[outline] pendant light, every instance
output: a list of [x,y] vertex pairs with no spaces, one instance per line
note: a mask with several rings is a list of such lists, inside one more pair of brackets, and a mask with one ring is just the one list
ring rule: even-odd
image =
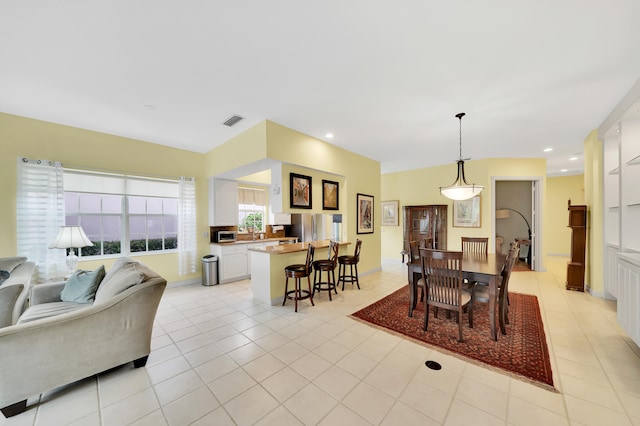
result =
[[484,187],[480,185],[470,184],[466,181],[464,169],[464,161],[462,157],[461,126],[461,121],[465,114],[466,113],[459,113],[455,115],[459,120],[459,124],[460,128],[459,132],[460,136],[459,149],[459,158],[457,162],[457,178],[452,185],[445,187],[440,187],[440,193],[450,199],[455,200],[467,200],[477,195],[482,191]]

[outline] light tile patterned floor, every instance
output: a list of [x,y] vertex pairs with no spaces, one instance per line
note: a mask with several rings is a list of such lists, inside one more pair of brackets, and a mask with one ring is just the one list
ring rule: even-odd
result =
[[[253,302],[249,281],[210,287],[198,285],[168,288],[162,300],[154,330],[153,349],[146,368],[134,369],[131,364],[56,390],[29,401],[29,411],[0,424],[23,425],[304,425],[400,425],[617,425],[640,424],[640,351],[616,325],[615,303],[564,289],[565,258],[548,258],[546,273],[514,272],[509,289],[539,296],[558,394],[425,348],[350,319],[346,316],[406,284],[406,270],[398,260],[384,262],[382,271],[361,277],[362,291],[348,287],[329,303],[326,293],[315,298],[315,308],[304,301],[296,315],[291,302],[284,307]],[[423,363],[430,358],[444,365],[441,371],[428,370]]]

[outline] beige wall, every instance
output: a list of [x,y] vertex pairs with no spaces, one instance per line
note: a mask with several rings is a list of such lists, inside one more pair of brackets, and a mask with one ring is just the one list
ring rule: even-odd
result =
[[549,216],[544,230],[546,255],[554,255],[569,256],[571,249],[571,231],[568,227],[568,219],[567,202],[570,198],[572,204],[577,205],[581,205],[585,204],[584,195],[584,174],[570,176],[550,177],[547,180],[547,194],[546,198],[549,206],[547,210]]
[[[468,182],[485,186],[481,196],[481,228],[464,228],[452,227],[452,201],[439,194],[439,187],[451,184],[457,173],[456,164],[426,168],[404,172],[387,174],[382,176],[381,186],[382,200],[399,200],[400,210],[404,205],[448,204],[448,250],[460,250],[462,236],[485,236],[490,237],[490,247],[495,247],[493,216],[492,189],[492,177],[527,177],[541,180],[543,195],[546,188],[546,159],[485,159],[465,162],[465,172]],[[382,258],[400,258],[399,254],[402,249],[402,215],[400,225],[396,227],[382,227]]]
[[602,142],[598,137],[598,133],[595,129],[589,134],[584,143],[585,157],[584,161],[585,203],[588,207],[587,243],[586,258],[585,286],[592,295],[604,297],[604,249],[603,220],[603,146]]
[[[170,177],[189,176],[196,177],[197,187],[198,255],[208,254],[207,197],[207,187],[204,175],[204,155],[127,138],[6,114],[0,112],[0,144],[2,148],[0,159],[0,172],[1,180],[0,195],[3,207],[0,211],[0,256],[15,256],[17,251],[16,234],[16,194],[17,160],[18,156],[59,161],[65,165],[154,176],[166,176]],[[194,279],[200,277],[199,263],[197,273],[182,276],[178,275],[178,253],[170,253],[159,255],[142,255],[136,257],[155,270],[170,282]],[[98,261],[80,262],[79,268],[92,269],[103,263],[108,268],[114,259],[105,259]]]

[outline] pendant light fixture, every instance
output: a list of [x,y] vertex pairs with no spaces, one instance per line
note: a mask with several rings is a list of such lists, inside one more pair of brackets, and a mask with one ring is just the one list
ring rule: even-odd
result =
[[460,136],[459,143],[459,158],[457,162],[457,178],[452,185],[445,187],[440,187],[440,193],[450,199],[455,200],[464,200],[469,199],[479,194],[483,190],[483,186],[474,184],[470,184],[466,181],[464,169],[464,161],[462,157],[461,126],[461,121],[465,114],[466,113],[459,113],[455,115],[459,120],[459,124],[460,128],[459,132]]

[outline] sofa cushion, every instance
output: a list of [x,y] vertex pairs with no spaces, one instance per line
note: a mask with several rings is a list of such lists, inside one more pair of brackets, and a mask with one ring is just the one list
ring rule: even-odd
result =
[[91,303],[94,301],[96,290],[103,279],[105,275],[105,267],[102,265],[93,271],[79,270],[75,271],[69,278],[64,287],[61,293],[61,300],[66,302]]
[[141,283],[152,277],[158,277],[157,274],[138,262],[126,257],[124,257],[115,262],[113,267],[109,271],[98,288],[95,297],[95,303],[103,302],[120,293],[130,287]]
[[32,306],[27,309],[20,317],[18,321],[18,324],[24,323],[40,319],[75,311],[84,308],[91,306],[92,304],[71,302],[53,302],[49,303],[45,303]]
[[9,274],[17,267],[26,261],[28,259],[25,257],[6,257],[4,258],[0,258],[0,270],[8,272]]

